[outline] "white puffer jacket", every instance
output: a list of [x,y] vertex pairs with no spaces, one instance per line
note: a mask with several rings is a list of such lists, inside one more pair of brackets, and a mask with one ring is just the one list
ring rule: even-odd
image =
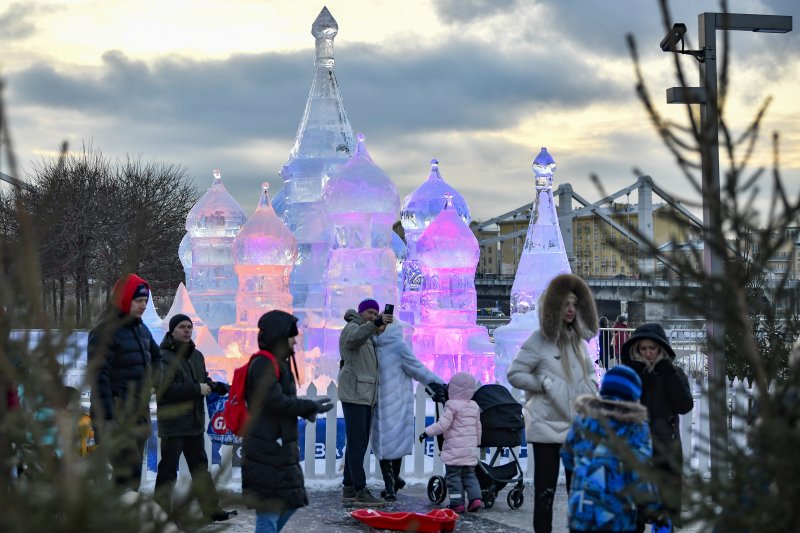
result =
[[482,427],[480,417],[480,409],[477,403],[471,399],[477,387],[477,383],[474,377],[465,373],[457,373],[452,378],[448,386],[448,393],[449,399],[446,403],[444,410],[437,422],[426,428],[425,432],[428,436],[443,435],[444,441],[441,452],[441,460],[445,465],[456,466],[475,466],[478,462],[479,444],[481,440]]
[[422,364],[415,356],[403,338],[403,327],[408,326],[396,321],[387,327],[383,333],[374,337],[377,352],[379,376],[378,387],[378,401],[373,409],[372,432],[372,449],[378,460],[397,459],[412,453],[414,440],[414,400],[412,379],[424,385],[434,382],[442,384],[442,380]]
[[523,410],[526,423],[526,438],[527,442],[546,443],[564,443],[575,416],[574,401],[581,394],[597,394],[597,378],[592,366],[585,343],[581,342],[581,353],[576,354],[570,346],[568,355],[572,379],[568,379],[563,367],[559,350],[555,343],[544,338],[540,330],[536,330],[523,344],[517,356],[510,366],[507,375],[510,385],[525,391],[526,402]]

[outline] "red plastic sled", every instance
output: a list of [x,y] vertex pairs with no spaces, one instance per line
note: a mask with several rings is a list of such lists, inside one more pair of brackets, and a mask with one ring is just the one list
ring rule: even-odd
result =
[[436,509],[424,514],[412,512],[388,512],[369,509],[359,509],[351,512],[352,517],[376,529],[386,529],[390,530],[429,533],[449,532],[454,530],[459,515],[451,509]]

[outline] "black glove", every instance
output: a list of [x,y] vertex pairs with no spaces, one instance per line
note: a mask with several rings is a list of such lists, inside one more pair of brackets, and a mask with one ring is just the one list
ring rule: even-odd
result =
[[379,314],[378,317],[372,322],[378,327],[380,327],[384,325],[382,315]]
[[418,439],[420,443],[423,443],[427,437],[427,434],[424,432],[420,434]]
[[223,382],[212,382],[211,387],[212,387],[212,391],[218,395],[223,396],[228,394],[230,388],[229,385]]
[[330,398],[325,397],[314,401],[316,407],[316,413],[320,414],[325,413],[331,410],[335,405]]
[[445,403],[447,400],[447,392],[446,388],[443,384],[434,382],[426,385],[426,390],[431,397],[434,402],[441,403]]

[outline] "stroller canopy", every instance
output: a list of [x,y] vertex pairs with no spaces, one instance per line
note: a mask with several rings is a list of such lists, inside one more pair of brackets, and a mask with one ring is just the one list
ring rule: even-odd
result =
[[512,447],[520,445],[523,439],[524,421],[521,405],[504,386],[497,384],[490,384],[479,387],[472,398],[479,406],[481,410],[482,438],[481,446],[507,446]]

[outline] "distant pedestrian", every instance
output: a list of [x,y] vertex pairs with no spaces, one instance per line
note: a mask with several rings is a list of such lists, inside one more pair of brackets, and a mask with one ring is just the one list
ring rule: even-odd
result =
[[442,380],[422,364],[415,356],[403,337],[404,325],[396,321],[375,338],[379,368],[378,399],[373,411],[372,430],[372,450],[379,463],[385,488],[381,495],[388,501],[396,501],[396,491],[405,486],[405,481],[400,477],[403,457],[413,452],[414,436],[414,396],[412,379],[424,385],[437,385],[444,391]]
[[364,299],[358,306],[358,310],[350,309],[344,315],[346,323],[339,337],[340,367],[338,376],[339,398],[341,402],[344,417],[346,441],[342,494],[343,502],[354,502],[360,506],[379,506],[385,503],[374,497],[366,486],[366,475],[363,464],[369,441],[372,422],[372,410],[377,400],[378,382],[378,365],[374,337],[394,320],[391,314],[379,314],[379,304],[374,299]]
[[141,319],[147,305],[150,294],[149,284],[136,274],[127,274],[114,285],[111,303],[98,324],[88,334],[88,360],[92,386],[91,401],[93,422],[98,445],[110,447],[109,458],[116,484],[122,489],[139,490],[145,444],[152,431],[149,406],[152,391],[161,374],[161,358],[160,351],[149,330]]
[[[535,533],[550,533],[552,529],[553,504],[560,465],[560,451],[575,416],[574,401],[580,395],[597,393],[597,376],[588,352],[587,341],[596,335],[598,330],[597,310],[590,290],[582,279],[572,274],[561,274],[552,280],[540,299],[539,312],[540,329],[534,332],[523,344],[507,372],[508,381],[512,386],[525,391],[524,413],[526,424],[525,433],[534,461],[534,500],[533,525]],[[568,472],[567,487],[570,481]]]
[[609,366],[609,358],[613,357],[612,348],[612,333],[609,329],[609,321],[607,317],[601,316],[599,319],[599,336],[598,340],[599,358],[599,362],[602,366],[603,369],[608,370]]
[[193,492],[196,496],[206,519],[213,521],[224,521],[238,514],[236,510],[226,511],[220,507],[218,494],[208,469],[208,460],[205,450],[205,434],[206,424],[205,399],[212,391],[224,396],[228,391],[228,386],[224,383],[212,381],[207,373],[203,354],[196,347],[192,340],[193,324],[189,316],[178,314],[169,319],[169,329],[160,344],[164,375],[157,398],[158,428],[161,456],[158,466],[154,492],[155,498],[168,514],[171,509],[171,497],[176,480],[180,456],[184,455],[192,477]]
[[652,448],[646,408],[638,402],[641,394],[641,381],[635,371],[625,365],[616,365],[605,374],[600,389],[600,398],[593,395],[582,395],[575,401],[577,415],[560,454],[566,471],[571,474],[571,488],[568,500],[569,524],[570,532],[633,532],[645,516],[659,516],[660,508],[657,491],[653,485],[644,481],[644,475],[650,467]]
[[289,362],[293,357],[298,333],[296,317],[283,311],[274,310],[262,315],[258,322],[258,345],[263,356],[253,358],[248,367],[245,390],[245,399],[251,419],[248,432],[244,436],[242,444],[242,492],[248,506],[256,510],[255,533],[275,533],[281,530],[297,509],[309,505],[301,467],[298,440],[298,417],[313,421],[317,415],[328,411],[335,406],[328,397],[314,401],[297,397],[295,379]]
[[[673,523],[680,523],[683,461],[679,422],[679,415],[689,413],[693,407],[693,397],[688,380],[683,370],[674,364],[675,354],[661,325],[654,323],[649,323],[638,327],[627,342],[622,346],[622,362],[635,370],[642,380],[642,394],[641,401],[647,408],[653,443],[653,463],[659,475],[656,479],[663,502]],[[643,531],[643,525],[638,531]]]
[[[478,510],[483,506],[481,488],[475,473],[477,463],[482,431],[479,405],[471,399],[477,388],[477,382],[472,375],[462,372],[453,375],[448,387],[448,399],[439,420],[427,427],[419,437],[421,442],[428,436],[443,435],[444,440],[441,451],[441,459],[445,466],[445,479],[450,499],[449,508],[459,513]],[[465,506],[464,491],[467,497]]]
[[622,314],[617,317],[615,322],[612,326],[613,332],[611,344],[613,349],[613,356],[618,362],[622,352],[622,347],[630,337],[630,333],[626,315]]

